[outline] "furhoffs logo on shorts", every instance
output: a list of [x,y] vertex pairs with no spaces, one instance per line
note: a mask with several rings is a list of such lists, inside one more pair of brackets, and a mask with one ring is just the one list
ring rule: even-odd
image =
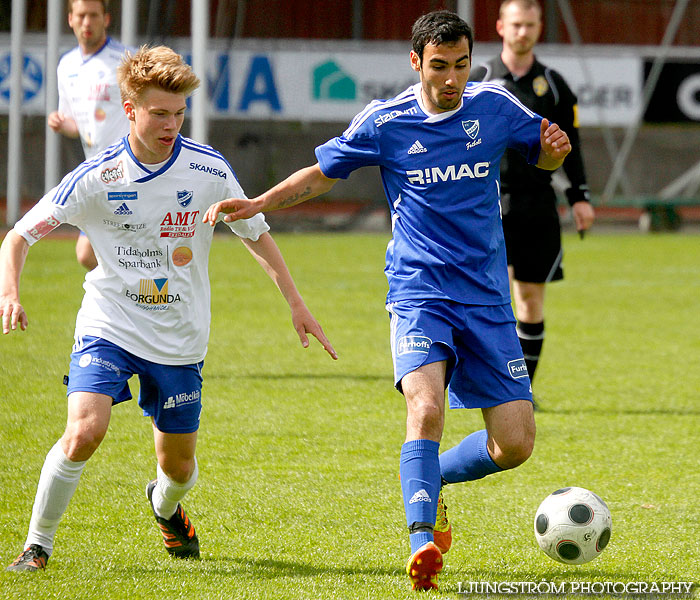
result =
[[432,344],[432,340],[430,338],[423,336],[404,336],[397,341],[397,355],[401,355],[413,352],[428,353]]
[[525,360],[522,358],[508,362],[508,369],[511,376],[516,379],[528,376],[527,366],[526,365]]

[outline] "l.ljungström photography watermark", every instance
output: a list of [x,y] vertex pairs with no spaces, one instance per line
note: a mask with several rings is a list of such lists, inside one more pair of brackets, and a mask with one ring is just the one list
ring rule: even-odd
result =
[[575,595],[629,597],[690,598],[695,598],[698,587],[695,582],[667,581],[652,582],[640,581],[601,581],[589,582],[581,581],[561,582],[541,580],[542,581],[500,581],[496,582],[480,581],[470,581],[458,582],[457,593],[467,596],[510,595],[552,596]]

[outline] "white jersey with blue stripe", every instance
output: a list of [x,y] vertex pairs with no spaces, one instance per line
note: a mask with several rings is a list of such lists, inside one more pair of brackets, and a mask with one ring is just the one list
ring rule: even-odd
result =
[[74,48],[61,57],[57,69],[57,75],[59,95],[59,111],[74,119],[78,128],[80,138],[86,158],[91,158],[129,132],[129,122],[123,109],[116,73],[117,68],[121,62],[127,48],[118,42],[108,37],[103,46],[92,55],[83,56],[79,47]]
[[[170,159],[154,168],[139,162],[132,153],[126,137],[71,172],[16,224],[14,229],[31,245],[63,222],[75,225],[87,234],[98,259],[98,266],[85,276],[85,294],[76,320],[76,338],[87,335],[103,338],[142,358],[161,364],[181,365],[199,362],[206,355],[210,318],[210,287],[208,275],[208,258],[214,229],[201,220],[211,203],[231,197],[245,197],[232,169],[224,157],[211,148],[178,135]],[[255,240],[270,228],[261,214],[249,219],[227,224],[238,236]]]
[[358,167],[374,165],[379,166],[392,217],[392,238],[387,250],[385,271],[389,284],[388,302],[410,299],[447,299],[466,304],[495,305],[510,302],[507,266],[500,208],[499,167],[505,148],[520,150],[530,163],[536,163],[540,152],[540,118],[501,86],[490,82],[467,85],[459,109],[434,115],[428,112],[422,104],[420,83],[390,100],[373,102],[357,115],[343,134],[316,148],[316,155],[323,173],[330,178],[345,178]]

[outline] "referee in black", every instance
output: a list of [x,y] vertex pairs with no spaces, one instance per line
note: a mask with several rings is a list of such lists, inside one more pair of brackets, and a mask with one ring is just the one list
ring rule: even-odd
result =
[[[501,165],[502,214],[510,277],[517,321],[517,329],[530,379],[534,378],[544,340],[544,306],[545,284],[563,278],[561,236],[556,195],[552,187],[551,173],[529,165],[518,152],[508,149]],[[566,196],[571,207],[576,228],[580,235],[592,225],[595,217],[586,181],[578,133],[577,99],[560,74],[539,62],[533,53],[542,29],[542,10],[537,0],[502,0],[496,28],[503,41],[502,53],[488,62],[473,69],[469,81],[491,81],[502,84],[530,109],[560,126],[570,137],[572,150],[562,165],[570,183]]]

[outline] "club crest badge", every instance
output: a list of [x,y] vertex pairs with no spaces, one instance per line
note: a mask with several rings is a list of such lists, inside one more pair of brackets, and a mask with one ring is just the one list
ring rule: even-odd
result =
[[534,78],[533,83],[533,90],[538,97],[542,97],[548,92],[549,88],[549,84],[544,76],[541,75]]
[[193,191],[184,190],[182,191],[177,191],[177,200],[180,206],[184,208],[188,206],[191,202],[193,197]]
[[479,120],[470,120],[466,121],[462,121],[462,125],[465,132],[471,140],[475,140],[479,133]]

